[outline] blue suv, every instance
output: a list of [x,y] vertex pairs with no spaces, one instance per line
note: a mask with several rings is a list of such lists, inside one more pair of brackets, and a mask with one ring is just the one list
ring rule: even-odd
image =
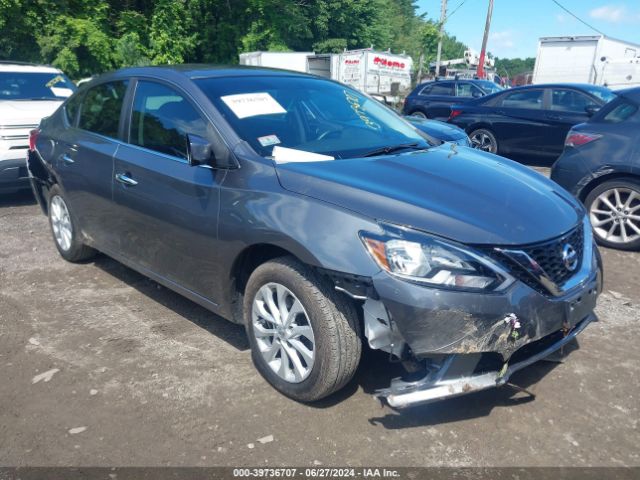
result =
[[486,80],[437,80],[419,84],[404,101],[403,114],[438,120],[446,121],[450,114],[451,106],[463,103],[470,100],[501,91],[502,87],[493,82]]

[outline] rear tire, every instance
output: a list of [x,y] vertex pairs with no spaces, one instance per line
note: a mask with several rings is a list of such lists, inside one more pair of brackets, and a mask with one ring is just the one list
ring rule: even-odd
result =
[[310,402],[319,400],[339,390],[352,379],[360,360],[362,345],[357,314],[352,301],[334,290],[332,283],[311,268],[290,257],[281,257],[261,265],[252,273],[247,284],[244,300],[244,320],[255,366],[264,378],[281,393],[297,401]]
[[472,147],[476,149],[490,153],[497,154],[498,152],[498,144],[497,140],[495,136],[491,131],[487,129],[481,128],[472,131],[469,135]]
[[424,119],[427,119],[428,117],[424,112],[420,111],[415,111],[410,114],[410,116],[411,116]]
[[589,213],[594,232],[594,236],[598,244],[611,248],[625,250],[640,250],[640,182],[622,178],[604,182],[599,185],[588,194],[585,200],[585,205]]
[[55,246],[62,257],[69,262],[78,262],[86,260],[94,256],[96,252],[93,248],[86,246],[82,241],[77,224],[73,217],[62,192],[58,185],[53,185],[49,192],[48,205],[48,216]]

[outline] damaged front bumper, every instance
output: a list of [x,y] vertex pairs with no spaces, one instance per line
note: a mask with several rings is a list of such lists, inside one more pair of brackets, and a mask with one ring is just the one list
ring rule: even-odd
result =
[[478,358],[472,355],[458,355],[454,354],[446,356],[440,364],[432,364],[428,374],[421,379],[413,382],[406,382],[399,379],[394,379],[390,387],[376,392],[376,396],[394,408],[399,409],[423,404],[504,385],[514,373],[540,360],[544,359],[570,342],[590,323],[597,320],[595,314],[591,313],[568,332],[559,332],[546,338],[541,339],[539,344],[528,344],[533,351],[529,354],[518,357],[514,355],[515,362],[505,363],[501,370],[465,375],[454,373],[461,370],[473,371],[474,366],[477,362]]
[[[503,385],[514,372],[546,357],[570,341],[596,318],[594,311],[603,282],[601,257],[592,240],[590,226],[586,220],[581,266],[560,288],[542,282],[536,283],[533,276],[520,275],[513,285],[503,292],[481,293],[427,288],[381,272],[372,278],[372,285],[378,298],[367,298],[364,304],[365,333],[372,348],[386,351],[402,360],[409,360],[413,370],[425,366],[427,371],[421,380],[408,382],[396,378],[390,387],[379,391],[376,395],[397,409]],[[559,240],[561,245],[576,239],[568,236]]]

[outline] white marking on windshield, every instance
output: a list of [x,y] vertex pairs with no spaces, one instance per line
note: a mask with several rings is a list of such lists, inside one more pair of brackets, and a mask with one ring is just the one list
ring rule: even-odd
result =
[[326,161],[335,160],[334,157],[301,150],[300,150],[277,146],[276,145],[273,149],[271,158],[277,163],[290,163],[305,162]]
[[220,97],[222,101],[226,104],[239,119],[241,119],[253,116],[286,113],[286,111],[269,93],[263,92],[229,95]]

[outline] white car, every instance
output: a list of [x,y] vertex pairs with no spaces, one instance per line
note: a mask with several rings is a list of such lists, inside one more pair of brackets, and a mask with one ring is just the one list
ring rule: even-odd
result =
[[41,119],[50,115],[75,91],[76,87],[58,68],[6,61],[0,63],[0,193],[11,193],[30,186],[26,164],[26,157],[29,144],[29,133],[39,125]]

